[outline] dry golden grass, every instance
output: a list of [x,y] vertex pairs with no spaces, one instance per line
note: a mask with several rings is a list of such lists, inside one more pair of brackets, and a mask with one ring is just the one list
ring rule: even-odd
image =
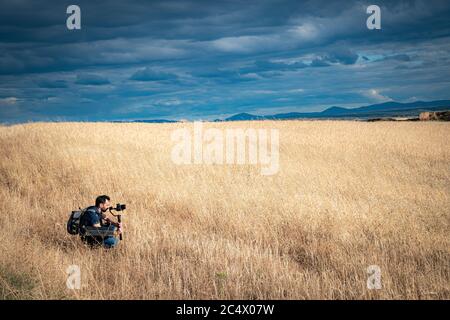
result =
[[[450,299],[450,172],[449,123],[304,121],[209,123],[205,127],[228,128],[276,128],[280,130],[280,172],[273,176],[261,176],[259,166],[201,165],[177,166],[169,159],[172,146],[170,135],[173,129],[193,124],[40,123],[0,127],[0,298],[56,299],[65,298],[88,299],[358,299]],[[123,202],[128,205],[123,243],[113,251],[91,250],[82,246],[78,237],[66,234],[65,225],[70,210],[90,205],[98,194],[110,194],[114,203]],[[72,264],[80,265],[83,288],[73,291],[66,288],[66,267]],[[379,265],[382,272],[382,290],[368,290],[366,285],[368,265]]]

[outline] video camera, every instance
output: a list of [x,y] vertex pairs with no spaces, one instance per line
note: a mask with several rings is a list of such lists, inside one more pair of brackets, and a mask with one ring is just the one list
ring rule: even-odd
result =
[[112,207],[112,205],[109,209],[110,211],[113,210],[118,211],[122,211],[126,209],[126,205],[125,204],[121,204],[120,203],[116,204],[116,207]]
[[[113,215],[112,210],[118,211],[122,211],[126,209],[126,206],[127,205],[118,203],[115,208],[111,206],[109,209],[109,210],[112,215],[117,217],[119,223],[121,223],[121,215],[119,214],[114,214]],[[121,232],[119,237],[121,241],[122,239],[123,241],[123,236]]]

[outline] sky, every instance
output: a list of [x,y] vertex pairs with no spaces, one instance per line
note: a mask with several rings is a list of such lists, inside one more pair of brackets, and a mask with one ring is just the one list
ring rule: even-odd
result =
[[[243,112],[262,115],[278,113],[320,111],[330,106],[355,107],[389,101],[409,102],[450,99],[450,2],[433,0],[399,1],[335,1],[325,0],[303,1],[273,0],[207,1],[169,0],[159,1],[121,0],[99,1],[62,1],[0,0],[0,123],[11,123],[33,121],[101,121],[143,119],[212,120]],[[66,25],[67,6],[77,4],[81,10],[81,30],[69,30]],[[381,30],[369,30],[366,25],[368,5],[377,4],[381,10]]]

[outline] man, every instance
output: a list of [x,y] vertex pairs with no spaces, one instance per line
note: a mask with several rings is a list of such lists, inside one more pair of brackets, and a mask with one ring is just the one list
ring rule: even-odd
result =
[[[121,233],[121,224],[113,221],[106,217],[106,211],[111,207],[110,202],[110,197],[106,195],[102,195],[97,197],[95,202],[95,206],[87,207],[80,220],[80,233],[81,239],[91,246],[98,245],[102,245],[106,248],[112,248],[118,244],[118,239],[114,236],[109,235],[107,236],[93,236],[87,235],[85,227],[93,227],[98,229],[98,231],[106,231],[108,230],[113,231],[118,230],[119,234]],[[88,228],[91,230],[93,228]]]

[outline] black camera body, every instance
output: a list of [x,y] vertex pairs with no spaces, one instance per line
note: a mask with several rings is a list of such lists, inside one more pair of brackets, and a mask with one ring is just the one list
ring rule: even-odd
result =
[[116,204],[116,207],[111,207],[108,209],[118,211],[122,211],[126,209],[126,205],[125,204],[121,204],[120,203]]

